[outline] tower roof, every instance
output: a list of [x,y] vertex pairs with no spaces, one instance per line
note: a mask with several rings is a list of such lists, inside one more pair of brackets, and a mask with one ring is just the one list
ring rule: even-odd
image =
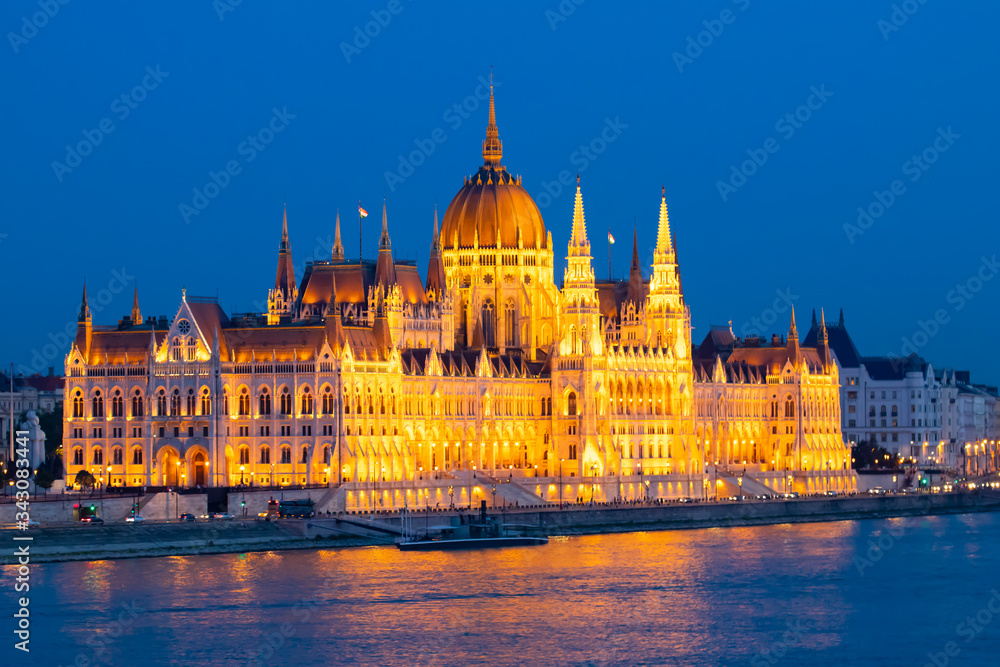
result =
[[287,205],[283,211],[282,233],[281,240],[279,244],[279,252],[275,284],[275,289],[288,294],[292,293],[295,289],[296,285],[288,232],[287,211]]

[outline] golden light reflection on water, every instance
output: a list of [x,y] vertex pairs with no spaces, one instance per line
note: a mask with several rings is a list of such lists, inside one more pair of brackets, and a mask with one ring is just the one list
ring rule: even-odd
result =
[[[123,589],[108,586],[108,580],[136,582],[127,588],[152,610],[135,632],[169,641],[172,648],[206,660],[216,646],[244,657],[266,645],[267,637],[285,627],[293,663],[326,665],[349,661],[373,664],[631,664],[640,656],[645,664],[744,664],[778,640],[793,621],[804,629],[799,656],[786,664],[815,664],[816,651],[836,655],[849,651],[857,635],[886,615],[879,605],[896,604],[896,615],[908,608],[904,599],[887,594],[895,579],[929,571],[941,578],[956,570],[954,559],[966,554],[996,559],[989,550],[964,545],[994,524],[943,517],[932,520],[918,517],[887,521],[839,522],[553,538],[545,547],[457,552],[401,552],[391,547],[237,554],[62,565],[61,576],[82,576],[83,586],[65,583],[66,603],[79,604],[72,596],[101,594],[97,612],[116,605]],[[854,559],[891,530],[900,535],[881,559],[860,575]],[[952,552],[937,556],[934,537],[947,531]],[[920,558],[944,558],[939,568],[928,568]],[[82,643],[88,631],[74,626],[69,631]],[[559,656],[550,663],[538,656]]]

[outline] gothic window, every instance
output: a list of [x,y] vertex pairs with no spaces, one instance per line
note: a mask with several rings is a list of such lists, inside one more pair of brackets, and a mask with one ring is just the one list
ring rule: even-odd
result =
[[347,387],[344,387],[343,392],[344,396],[343,398],[344,414],[351,414],[351,403],[350,398]]
[[164,388],[160,388],[157,393],[157,416],[167,416],[167,404],[165,392]]
[[492,300],[486,299],[483,304],[481,312],[481,322],[484,338],[484,343],[486,347],[496,347],[496,341],[495,337],[496,329],[496,312]]
[[136,389],[134,392],[132,399],[132,417],[142,417],[144,412],[143,405],[143,401],[140,390]]
[[228,387],[223,387],[222,408],[222,414],[227,415],[229,411],[228,408]]
[[886,417],[887,415],[887,409],[885,405],[882,405],[880,411],[880,417]]
[[260,464],[270,464],[270,449],[267,445],[260,447]]
[[891,416],[895,418],[896,417],[898,417],[898,410],[896,405],[893,405],[891,409]]
[[271,398],[267,387],[262,387],[259,397],[259,415],[271,415]]
[[104,408],[103,397],[99,389],[97,390],[92,399],[92,417],[103,417],[104,413]]
[[575,326],[570,326],[569,331],[570,350],[570,354],[577,354],[577,332]]
[[378,394],[379,408],[382,415],[386,414],[386,407],[384,394],[382,389],[380,387]]
[[570,392],[568,396],[567,403],[567,414],[574,417],[577,413],[577,396],[575,392]]
[[115,389],[112,399],[112,417],[124,417],[124,401],[119,389]]
[[103,451],[99,446],[93,450],[93,465],[103,465]]
[[308,464],[308,447],[303,445],[301,452],[301,457],[300,462],[304,464]]
[[505,311],[504,316],[505,320],[504,324],[505,332],[505,346],[512,347],[516,345],[516,320],[515,305],[513,299],[507,299],[504,309]]
[[250,416],[250,399],[247,388],[243,387],[240,391],[238,402],[238,412],[240,416]]
[[73,465],[84,465],[84,457],[82,448],[76,447],[73,451]]
[[246,446],[239,449],[239,461],[240,465],[247,465],[250,463],[249,450]]
[[325,446],[323,450],[323,459],[324,463],[329,464],[330,460],[330,448],[329,446]]
[[577,459],[577,444],[569,444],[569,454],[568,458],[572,460]]
[[283,415],[288,415],[292,414],[293,408],[293,403],[291,395],[287,387],[282,387],[281,393],[279,401],[280,405],[280,413]]
[[791,398],[787,398],[785,404],[785,418],[794,418],[795,414],[795,403]]
[[291,448],[286,446],[281,448],[280,459],[280,464],[291,464]]
[[172,393],[170,400],[170,416],[179,416],[181,411],[181,403],[179,389],[175,388]]
[[323,391],[321,402],[322,414],[328,415],[333,413],[334,403],[332,389],[328,386],[326,386]]
[[869,415],[869,417],[875,417],[876,415],[876,409],[874,405],[870,406]]
[[187,339],[187,344],[186,359],[189,361],[195,361],[196,357],[196,345],[194,336]]
[[115,447],[112,452],[112,465],[123,465],[123,452],[121,447]]
[[132,465],[141,465],[143,462],[143,451],[140,446],[133,448]]
[[314,407],[313,402],[313,397],[308,386],[302,389],[301,404],[301,414],[306,415],[312,415]]
[[374,414],[374,409],[371,388],[369,387],[366,393],[366,405],[368,414]]
[[390,389],[390,410],[391,414],[396,414],[396,399],[394,389]]
[[84,415],[84,402],[82,396],[82,392],[78,389],[74,392],[73,399],[73,418],[82,418]]
[[211,415],[211,403],[209,389],[206,387],[202,389],[201,398],[201,415]]
[[186,415],[196,415],[196,399],[195,392],[193,388],[189,388],[187,393],[186,400]]

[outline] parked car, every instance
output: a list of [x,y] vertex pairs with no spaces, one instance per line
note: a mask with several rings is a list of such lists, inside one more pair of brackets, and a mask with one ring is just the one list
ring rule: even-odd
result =
[[184,522],[192,522],[196,521],[196,517],[190,513],[182,513],[179,517],[179,521]]
[[755,501],[756,500],[760,500],[764,501],[772,499],[774,496],[771,494],[758,494],[754,496]]
[[129,516],[125,518],[125,523],[140,523],[145,521],[144,517],[137,515],[132,515],[134,516]]
[[828,490],[824,492],[821,495],[834,497],[839,495],[837,491],[835,490]]
[[94,524],[98,524],[103,525],[104,523],[103,518],[96,516],[85,516],[80,519],[80,523]]
[[692,503],[696,501],[692,498],[688,497],[682,497],[684,498],[680,498],[678,502],[683,503]]
[[788,492],[784,493],[782,497],[786,499],[796,499],[800,497],[800,496],[799,492],[793,492]]
[[216,512],[211,515],[211,518],[215,520],[234,520],[235,516],[226,512]]
[[867,492],[871,495],[882,495],[886,494],[886,490],[882,487],[874,487]]
[[723,499],[726,500],[736,502],[745,500],[748,497],[741,495],[733,495],[735,496],[730,496]]

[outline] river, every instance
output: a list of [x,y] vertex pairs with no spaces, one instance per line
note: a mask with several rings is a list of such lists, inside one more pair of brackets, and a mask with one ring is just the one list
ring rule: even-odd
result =
[[[1000,622],[992,623],[991,600],[1000,583],[1000,514],[963,515],[554,538],[544,547],[463,552],[401,553],[390,547],[175,557],[33,565],[31,573],[31,655],[12,650],[11,630],[4,629],[4,665],[340,665],[922,665],[927,664],[996,665],[1000,659]],[[8,607],[14,609],[12,568],[5,569]],[[992,606],[1000,613],[1000,592]]]

